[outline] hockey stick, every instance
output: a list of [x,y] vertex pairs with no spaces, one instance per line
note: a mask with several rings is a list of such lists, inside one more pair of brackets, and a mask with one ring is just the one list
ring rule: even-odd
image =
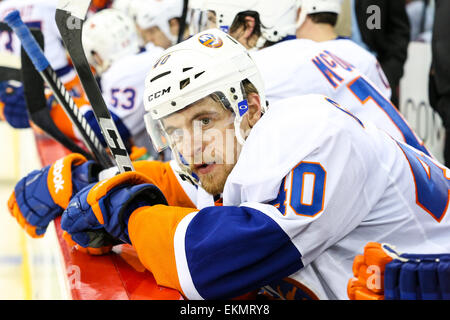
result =
[[[21,72],[26,104],[29,117],[33,122],[35,124],[55,140],[71,151],[82,154],[89,159],[93,159],[93,156],[87,152],[62,133],[52,120],[49,109],[47,106],[44,90],[44,81],[43,79],[34,67],[32,62],[22,47],[21,54]],[[42,32],[38,29],[29,29],[42,49],[44,45],[44,40]]]
[[188,7],[188,0],[184,0],[183,2],[183,6],[182,15],[180,19],[181,20],[180,23],[179,31],[177,41],[178,44],[184,40],[184,36],[186,28],[186,23]]
[[94,155],[98,162],[105,167],[110,167],[112,163],[110,158],[106,151],[103,147],[92,129],[74,102],[69,93],[59,79],[39,46],[28,28],[21,19],[18,11],[13,11],[5,17],[5,21],[14,31],[21,41],[23,47],[33,63],[36,69],[47,84],[52,90],[56,98],[63,108],[69,118],[78,130],[85,144]]
[[105,103],[98,85],[93,75],[82,46],[82,31],[83,23],[90,5],[91,0],[59,0],[56,11],[55,18],[57,26],[60,32],[61,36],[82,84],[103,134],[120,172],[130,171],[134,170],[133,166],[124,143]]
[[[14,55],[3,50],[0,54],[0,82],[3,81],[12,80],[21,81],[20,66],[20,60]],[[2,32],[13,33],[6,23],[0,22],[0,35]]]

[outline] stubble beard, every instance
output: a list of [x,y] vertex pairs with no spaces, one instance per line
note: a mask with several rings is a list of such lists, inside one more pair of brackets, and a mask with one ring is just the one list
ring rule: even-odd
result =
[[[214,196],[223,193],[224,187],[227,179],[234,167],[234,165],[229,165],[223,164],[219,166],[223,166],[219,172],[215,172],[199,175],[200,183],[201,181],[201,186],[205,191]],[[220,168],[215,168],[215,171]]]

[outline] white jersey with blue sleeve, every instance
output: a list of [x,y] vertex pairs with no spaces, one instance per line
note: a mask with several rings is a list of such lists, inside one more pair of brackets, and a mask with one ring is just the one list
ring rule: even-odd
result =
[[227,180],[223,195],[223,206],[207,207],[184,217],[177,226],[174,239],[174,244],[178,276],[183,293],[190,299],[235,297],[263,285],[279,295],[291,294],[291,298],[347,299],[347,284],[352,275],[352,264],[355,256],[361,253],[367,241],[393,243],[403,252],[438,253],[450,252],[448,207],[449,195],[449,170],[422,153],[392,138],[369,122],[363,122],[325,96],[310,95],[285,99],[268,111],[254,127],[245,143],[237,163]]
[[[323,94],[333,99],[363,121],[367,120],[372,122],[379,128],[385,131],[394,138],[404,142],[428,154],[430,153],[423,144],[422,140],[416,135],[402,115],[376,85],[351,63],[328,47],[330,42],[316,42],[304,39],[296,39],[279,43],[252,54],[265,82],[266,97],[271,105],[281,99],[304,94]],[[346,40],[335,40],[336,44]]]
[[152,51],[145,51],[124,57],[114,62],[109,69],[102,74],[101,79],[101,87],[104,98],[111,111],[115,113],[122,121],[128,129],[136,145],[145,147],[151,152],[153,147],[151,145],[144,124],[143,117],[145,112],[143,103],[144,85],[145,78],[148,72],[153,66],[163,49],[155,46]]
[[[57,0],[5,0],[0,2],[0,20],[4,20],[4,17],[14,10],[18,10],[23,21],[30,28],[38,28],[43,32],[44,38],[44,53],[53,68],[63,83],[70,81],[76,76],[74,69],[70,66],[67,54],[54,18],[57,4]],[[5,31],[0,33],[0,51],[7,51],[20,57],[21,46],[20,41],[16,35],[12,32]]]

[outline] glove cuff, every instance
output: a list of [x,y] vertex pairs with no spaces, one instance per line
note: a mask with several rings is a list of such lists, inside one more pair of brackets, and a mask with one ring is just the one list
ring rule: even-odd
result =
[[87,197],[87,202],[91,207],[93,212],[100,224],[104,224],[103,214],[99,205],[99,201],[102,197],[106,196],[109,191],[118,186],[122,184],[133,185],[137,185],[147,183],[151,184],[155,184],[151,179],[144,175],[138,172],[133,171],[131,172],[127,172],[117,175],[110,179],[103,180],[97,183],[90,191]]
[[152,206],[158,204],[168,205],[167,201],[164,195],[160,189],[154,185],[151,184],[139,185],[139,190],[135,192],[132,192],[132,196],[124,203],[121,209],[118,214],[118,220],[120,224],[121,228],[121,234],[126,235],[126,239],[121,239],[130,244],[131,244],[131,240],[129,239],[128,228],[128,222],[130,217],[133,212],[141,207],[148,206]]
[[81,154],[73,153],[57,161],[50,167],[47,178],[47,183],[49,190],[49,192],[54,202],[62,208],[67,208],[68,205],[73,194],[72,171],[72,165],[81,165],[88,160]]

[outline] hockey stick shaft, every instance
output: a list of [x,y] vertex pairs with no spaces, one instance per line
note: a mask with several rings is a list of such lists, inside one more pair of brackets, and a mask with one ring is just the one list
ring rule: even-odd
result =
[[84,142],[88,148],[94,155],[97,160],[105,167],[110,167],[112,163],[109,156],[92,129],[74,102],[69,93],[65,88],[55,72],[28,28],[21,19],[18,11],[13,11],[5,17],[5,21],[17,35],[21,41],[23,47],[33,63],[36,69],[53,92],[56,98],[63,108],[69,118],[78,130],[81,135]]
[[103,134],[120,172],[133,171],[133,166],[124,143],[105,103],[99,87],[93,75],[82,46],[82,28],[91,0],[59,0],[55,16],[56,23],[66,48],[71,58],[90,103]]
[[[21,76],[23,85],[26,104],[29,117],[33,122],[36,125],[44,131],[51,137],[72,152],[80,153],[88,159],[93,159],[93,155],[82,148],[71,139],[61,132],[54,122],[50,114],[50,110],[47,106],[47,103],[44,92],[44,81],[34,66],[24,49],[22,47],[21,54]],[[30,30],[31,32],[42,49],[44,45],[44,40],[42,32],[38,29]]]

